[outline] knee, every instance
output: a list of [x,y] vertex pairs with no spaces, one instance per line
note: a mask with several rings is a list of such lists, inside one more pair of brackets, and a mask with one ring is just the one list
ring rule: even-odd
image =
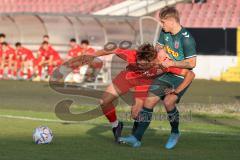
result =
[[176,98],[171,95],[168,95],[164,98],[163,102],[164,106],[168,109],[171,109],[174,105],[175,107]]
[[159,100],[159,97],[155,96],[154,97],[150,97],[146,98],[145,103],[144,101],[144,106],[147,107],[151,107],[152,108],[156,105]]

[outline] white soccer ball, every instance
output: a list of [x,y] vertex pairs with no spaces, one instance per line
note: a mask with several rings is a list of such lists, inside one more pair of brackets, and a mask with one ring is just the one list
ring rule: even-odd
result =
[[53,137],[53,135],[51,129],[46,126],[40,126],[36,128],[33,133],[33,141],[37,144],[48,144],[52,141]]

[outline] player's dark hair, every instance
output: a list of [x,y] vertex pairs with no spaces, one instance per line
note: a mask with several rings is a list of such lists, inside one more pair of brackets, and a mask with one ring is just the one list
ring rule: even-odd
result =
[[6,35],[4,33],[0,33],[0,37],[5,38],[6,38]]
[[170,6],[165,6],[167,7],[162,8],[159,13],[159,18],[161,19],[165,19],[171,17],[175,18],[177,22],[180,22],[180,18],[178,10],[174,7]]
[[44,35],[43,38],[49,38],[49,35]]
[[43,40],[42,45],[46,45],[47,43],[47,45],[50,44],[46,41],[44,41]]
[[89,41],[87,40],[83,40],[82,39],[81,44],[84,44],[89,45]]
[[70,42],[76,42],[76,40],[77,39],[74,38],[70,39]]
[[152,44],[148,43],[146,43],[142,44],[142,45],[138,47],[137,52],[137,60],[142,60],[150,62],[151,61],[155,59],[157,55],[157,52],[155,48]]
[[20,47],[22,44],[19,42],[15,43],[16,48],[17,47]]
[[4,46],[8,46],[8,43],[6,42],[2,42],[1,45]]

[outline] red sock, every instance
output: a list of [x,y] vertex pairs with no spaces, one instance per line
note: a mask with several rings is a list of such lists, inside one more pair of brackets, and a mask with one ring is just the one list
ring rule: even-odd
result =
[[29,68],[27,71],[27,76],[28,74],[27,78],[30,79],[32,75],[31,70]]
[[0,75],[3,75],[3,69],[0,69]]
[[38,76],[41,77],[42,75],[42,66],[38,66]]
[[53,68],[53,66],[48,66],[48,74],[51,75],[52,75],[53,71],[54,66]]
[[106,117],[109,121],[111,124],[111,122],[115,122],[117,119],[115,108],[113,104],[110,105],[106,107],[103,107],[103,112]]
[[10,69],[8,69],[8,75],[11,75],[12,74],[12,70]]
[[17,71],[14,71],[13,74],[16,78],[17,75]]
[[23,77],[24,76],[24,72],[22,71],[20,71],[20,77]]

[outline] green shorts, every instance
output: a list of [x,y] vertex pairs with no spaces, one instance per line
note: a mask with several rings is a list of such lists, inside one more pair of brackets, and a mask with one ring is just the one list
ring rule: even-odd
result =
[[[170,73],[166,73],[154,79],[151,87],[150,88],[150,92],[160,97],[162,101],[165,97],[165,95],[160,94],[159,95],[160,91],[155,89],[156,88],[152,88],[152,86],[154,87],[156,85],[161,85],[161,81],[163,84],[163,82],[167,82],[172,85],[175,90],[182,82],[183,82],[184,78]],[[179,103],[181,98],[184,94],[190,85],[188,85],[184,90],[179,93],[178,99],[176,103]]]

